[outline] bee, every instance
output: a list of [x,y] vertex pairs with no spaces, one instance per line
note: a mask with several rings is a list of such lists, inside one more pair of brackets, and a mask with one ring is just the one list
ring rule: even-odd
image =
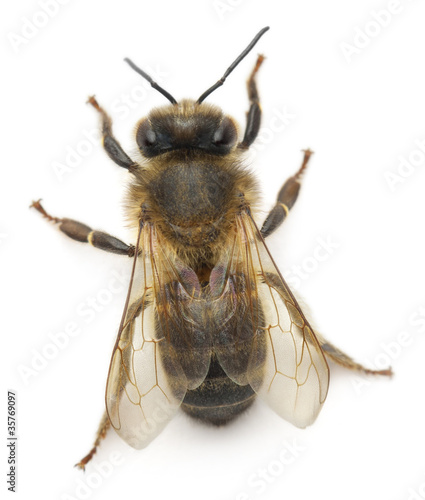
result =
[[132,269],[127,297],[110,365],[106,390],[106,407],[93,448],[76,466],[84,468],[111,427],[132,447],[142,449],[157,436],[180,407],[192,417],[217,425],[229,422],[250,406],[258,394],[279,416],[302,429],[314,422],[326,399],[329,382],[328,359],[348,368],[390,376],[391,370],[372,371],[362,366],[314,332],[309,322],[274,262],[265,241],[282,223],[297,200],[302,178],[312,154],[309,149],[305,150],[301,166],[282,186],[273,207],[260,228],[256,224],[259,193],[256,178],[244,165],[244,156],[260,131],[261,111],[256,76],[265,58],[260,54],[247,82],[249,106],[244,134],[240,137],[236,122],[219,108],[204,101],[219,87],[269,28],[265,26],[227,69],[223,76],[196,100],[184,99],[179,102],[129,59],[124,60],[171,103],[154,109],[136,125],[135,139],[140,157],[137,161],[129,157],[113,135],[111,119],[93,96],[87,101],[100,113],[104,148],[111,159],[131,174],[125,210],[137,237],[132,245],[74,220],[49,216],[39,201],[31,205],[70,238],[103,250],[132,258]]

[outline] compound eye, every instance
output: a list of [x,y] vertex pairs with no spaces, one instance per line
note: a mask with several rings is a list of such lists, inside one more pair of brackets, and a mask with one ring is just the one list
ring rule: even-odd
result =
[[237,131],[235,126],[232,120],[228,117],[224,117],[220,125],[215,132],[213,138],[213,144],[218,147],[223,148],[230,149],[236,143],[237,137]]
[[146,119],[141,122],[137,130],[136,135],[136,141],[139,147],[143,151],[148,150],[153,147],[156,143],[156,135],[149,122],[150,121]]

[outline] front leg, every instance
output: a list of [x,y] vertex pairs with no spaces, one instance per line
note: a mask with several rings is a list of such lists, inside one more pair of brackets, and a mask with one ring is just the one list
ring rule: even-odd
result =
[[72,219],[54,217],[48,214],[38,200],[32,203],[30,208],[34,208],[48,220],[56,224],[59,224],[59,229],[69,237],[77,241],[90,244],[95,247],[108,252],[124,255],[131,257],[134,256],[135,249],[133,245],[128,245],[120,240],[104,232],[93,230],[88,226]]
[[280,190],[275,205],[269,213],[266,218],[261,229],[261,233],[264,239],[274,232],[282,223],[295,203],[297,199],[301,186],[302,175],[306,168],[310,158],[313,152],[308,149],[304,151],[304,156],[302,164],[297,173],[286,181]]
[[253,143],[258,134],[261,121],[261,110],[258,92],[256,82],[256,75],[264,59],[264,55],[259,55],[255,66],[247,83],[248,95],[250,103],[250,107],[247,116],[247,122],[244,137],[242,141],[238,146],[239,148],[246,149]]
[[113,135],[112,130],[112,121],[110,117],[98,103],[94,96],[88,98],[88,103],[92,105],[101,115],[102,121],[102,128],[103,146],[109,157],[118,165],[126,169],[132,173],[137,169],[137,163],[130,158],[124,151],[119,143]]

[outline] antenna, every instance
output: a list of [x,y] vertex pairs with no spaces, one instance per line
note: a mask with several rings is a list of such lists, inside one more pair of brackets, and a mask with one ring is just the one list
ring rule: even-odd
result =
[[134,64],[129,58],[125,58],[124,61],[129,64],[129,66],[149,82],[151,86],[162,94],[173,104],[177,104],[176,100],[173,96],[160,86],[145,72]]
[[203,102],[207,96],[211,94],[215,90],[219,87],[223,85],[226,79],[229,75],[235,68],[245,57],[253,48],[265,32],[269,30],[269,27],[265,27],[257,34],[251,42],[246,48],[229,67],[221,78],[198,98],[197,103],[199,104]]

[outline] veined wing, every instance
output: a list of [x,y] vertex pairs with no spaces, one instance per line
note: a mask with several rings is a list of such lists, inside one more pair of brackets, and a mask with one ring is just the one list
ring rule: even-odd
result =
[[211,354],[211,342],[202,328],[202,301],[200,285],[194,271],[186,267],[167,251],[167,246],[163,245],[152,224],[146,223],[140,227],[127,299],[110,366],[106,392],[106,407],[112,426],[127,443],[136,448],[143,448],[160,433],[179,407],[187,390],[197,387],[204,379],[208,371]]
[[214,339],[214,346],[221,364],[228,376],[241,385],[249,383],[258,395],[264,400],[282,417],[298,427],[306,427],[314,422],[326,398],[329,380],[329,369],[319,344],[312,329],[293,295],[278,270],[254,221],[249,213],[243,213],[237,217],[237,228],[233,248],[212,273],[211,287],[216,298],[216,310],[228,311],[228,317]]

